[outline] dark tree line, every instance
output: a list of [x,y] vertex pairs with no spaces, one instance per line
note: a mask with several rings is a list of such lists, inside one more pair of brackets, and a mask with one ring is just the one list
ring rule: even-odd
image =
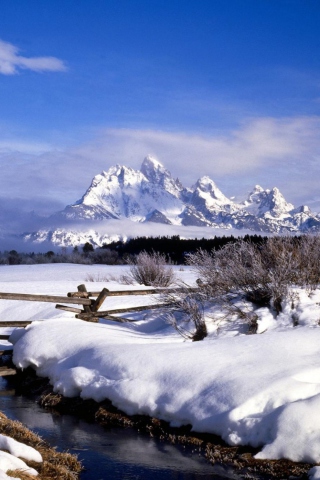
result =
[[[232,236],[224,236],[220,237],[216,236],[209,239],[181,239],[179,235],[174,236],[148,237],[140,237],[132,238],[126,242],[120,241],[110,243],[112,244],[104,245],[102,248],[117,252],[121,259],[125,259],[129,256],[137,255],[143,251],[149,253],[158,252],[174,263],[183,265],[186,261],[186,256],[191,253],[195,253],[199,249],[210,252],[213,250],[218,250],[227,244],[236,242],[239,238]],[[242,238],[246,242],[250,242],[256,245],[262,244],[266,242],[267,238],[260,235],[246,235]]]
[[[45,253],[20,253],[15,250],[0,252],[0,265],[38,264],[45,263],[65,263],[88,264],[105,264],[109,265],[131,263],[130,258],[144,252],[150,253],[157,252],[162,255],[169,261],[176,264],[186,264],[186,259],[188,254],[192,254],[200,249],[209,252],[220,249],[227,244],[237,242],[238,238],[233,236],[216,237],[209,239],[181,239],[179,235],[168,237],[169,236],[152,237],[139,237],[133,238],[125,242],[121,241],[113,242],[110,244],[95,248],[92,244],[88,242],[81,246],[77,246],[69,250],[65,247],[61,248],[60,252],[49,251]],[[265,243],[268,238],[258,235],[246,235],[243,239],[244,241],[259,245]]]

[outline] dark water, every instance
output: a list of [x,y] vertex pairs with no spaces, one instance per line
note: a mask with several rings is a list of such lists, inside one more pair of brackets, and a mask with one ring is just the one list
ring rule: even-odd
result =
[[230,470],[210,465],[197,451],[179,446],[174,446],[151,438],[132,429],[114,428],[106,428],[69,415],[61,415],[50,413],[39,407],[33,399],[15,395],[13,391],[8,390],[11,384],[0,378],[0,410],[12,419],[18,420],[37,433],[44,439],[59,450],[67,450],[78,455],[86,469],[81,475],[81,480],[170,480],[209,480],[227,478],[238,478]]

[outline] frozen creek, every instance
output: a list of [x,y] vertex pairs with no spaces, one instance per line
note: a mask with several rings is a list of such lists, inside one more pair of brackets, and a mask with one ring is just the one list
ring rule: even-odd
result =
[[0,379],[0,410],[10,418],[21,422],[59,450],[67,450],[76,455],[82,460],[85,471],[80,475],[81,480],[104,480],[112,478],[114,480],[148,480],[152,478],[156,480],[216,480],[224,478],[238,478],[229,470],[210,465],[204,458],[190,448],[185,448],[162,442],[130,429],[116,428],[106,428],[70,415],[61,415],[48,412],[37,405],[34,399],[13,394],[14,381]]

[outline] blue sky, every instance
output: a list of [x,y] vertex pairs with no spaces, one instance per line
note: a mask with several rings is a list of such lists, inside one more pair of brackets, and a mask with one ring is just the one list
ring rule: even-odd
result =
[[0,206],[8,211],[34,211],[49,214],[80,198],[94,175],[116,163],[138,168],[146,154],[153,154],[188,186],[204,175],[209,175],[227,195],[245,195],[257,182],[266,188],[279,187],[288,200],[296,204],[305,203],[320,212],[320,137],[320,4],[317,0],[0,0],[0,164],[2,171],[0,182]]

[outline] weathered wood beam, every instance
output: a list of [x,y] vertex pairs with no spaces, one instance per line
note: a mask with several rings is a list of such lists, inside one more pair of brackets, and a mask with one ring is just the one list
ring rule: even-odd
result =
[[[67,296],[69,297],[76,298],[89,298],[91,296],[96,296],[98,295],[93,295],[90,293],[85,291],[85,292],[80,291],[78,292],[68,292]],[[80,287],[79,285],[78,289]]]
[[[108,296],[118,296],[141,295],[149,295],[165,293],[173,293],[185,290],[183,288],[169,289],[160,288],[162,289],[135,290],[109,291]],[[80,298],[97,297],[102,292],[68,292],[68,297],[76,298]],[[198,288],[190,288],[189,291],[194,292],[198,291]]]
[[11,390],[0,390],[0,396],[14,396],[16,393],[17,392],[13,389],[9,389]]
[[150,305],[132,307],[129,307],[109,310],[106,312],[100,311],[102,312],[97,312],[101,317],[105,314],[112,314],[128,312],[140,311],[152,309],[164,308],[167,306],[164,304],[154,304]]
[[93,316],[92,313],[81,313],[74,316],[78,319],[79,319],[94,323],[98,323],[99,319],[99,317],[97,316]]
[[[78,291],[78,292],[83,293],[87,293],[86,285],[82,284],[77,287]],[[90,300],[90,305],[86,305],[82,308],[85,310],[83,311],[87,313],[91,312],[91,308],[92,300]]]
[[93,316],[89,314],[82,313],[76,315],[76,318],[90,322],[94,323],[98,323],[100,317],[107,320],[111,320],[120,323],[127,323],[132,322],[132,320],[125,318],[121,317],[117,317],[110,315],[97,316]]
[[103,289],[100,293],[95,302],[92,304],[91,309],[93,312],[97,312],[107,297],[109,293],[109,291],[107,288],[103,288]]
[[1,334],[0,336],[0,340],[8,340],[11,334]]
[[85,315],[98,318],[103,318],[108,315],[112,315],[115,313],[136,312],[140,312],[144,310],[151,310],[156,308],[160,308],[166,306],[162,303],[156,305],[155,304],[151,305],[145,305],[138,307],[130,307],[116,308],[112,310],[101,310],[97,312],[91,312],[87,314],[85,314],[79,313],[76,317],[76,318],[80,318],[84,315]]
[[[146,295],[151,294],[162,293],[157,289],[150,289],[148,290],[129,290],[113,291],[109,291],[109,296],[117,296],[136,295]],[[80,292],[68,292],[68,297],[76,297],[83,298],[94,297],[98,297],[101,292],[86,292],[88,293]]]
[[10,327],[17,328],[15,327],[20,327],[24,328],[32,323],[32,321],[30,320],[28,321],[0,321],[0,328]]
[[132,322],[132,320],[122,317],[116,317],[112,315],[104,315],[103,317],[99,317],[108,320],[114,321],[120,323],[127,323]]
[[6,376],[13,375],[17,374],[17,370],[15,368],[1,367],[0,368],[0,376]]
[[8,355],[12,355],[13,351],[13,349],[8,349],[6,350],[0,350],[0,356]]
[[[154,305],[143,306],[129,307],[104,311],[92,312],[85,314],[87,313],[81,313],[76,315],[76,318],[80,319],[84,319],[91,318],[93,322],[98,321],[93,319],[104,318],[106,318],[114,314],[121,313],[138,311],[142,311],[152,309],[163,308],[166,306],[163,304],[152,304]],[[130,321],[132,320],[127,320]]]
[[84,310],[82,310],[78,308],[67,306],[58,304],[54,307],[57,309],[58,309],[74,313],[80,313]]
[[73,304],[78,304],[88,306],[93,302],[89,299],[72,298],[60,296],[44,295],[25,294],[15,293],[8,293],[0,292],[0,299],[9,300],[35,301],[40,302],[64,303]]

